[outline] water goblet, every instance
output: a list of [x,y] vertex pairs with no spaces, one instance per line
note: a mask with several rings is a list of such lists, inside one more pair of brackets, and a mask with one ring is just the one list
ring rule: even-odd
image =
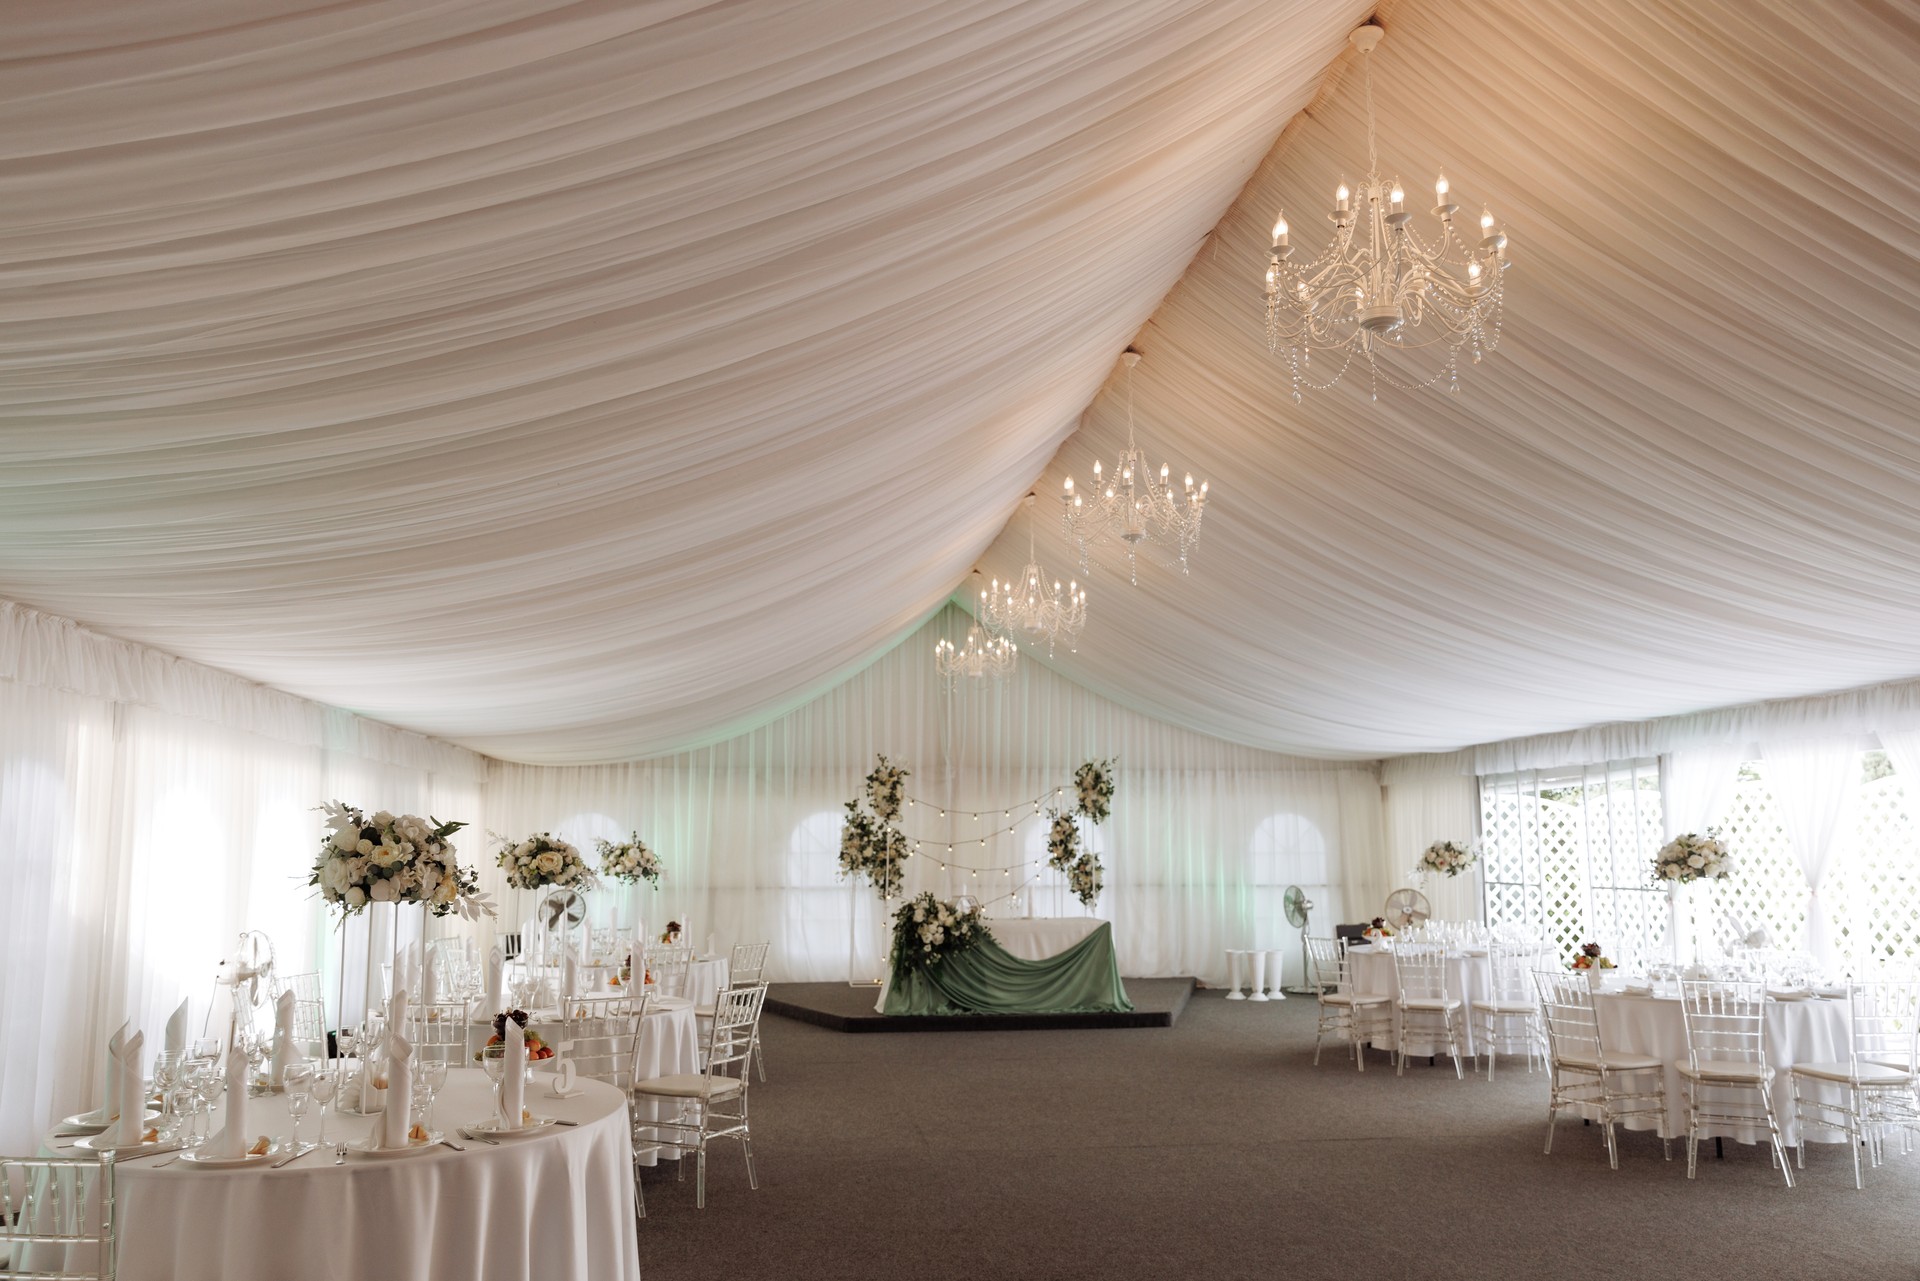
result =
[[154,1087],[160,1096],[161,1106],[160,1129],[170,1133],[174,1121],[173,1108],[174,1088],[179,1070],[183,1062],[183,1056],[163,1052],[155,1060],[153,1071]]
[[444,1058],[428,1059],[423,1065],[422,1080],[426,1097],[426,1126],[430,1131],[433,1127],[434,1105],[439,1091],[444,1087],[447,1078],[448,1064]]
[[326,1142],[325,1125],[328,1105],[335,1096],[337,1085],[337,1078],[333,1070],[318,1071],[311,1079],[309,1087],[312,1098],[319,1104],[319,1133],[316,1142],[324,1147]]
[[292,1122],[292,1144],[298,1149],[300,1124],[309,1104],[316,1071],[311,1063],[304,1061],[289,1063],[283,1075],[283,1082],[289,1116]]

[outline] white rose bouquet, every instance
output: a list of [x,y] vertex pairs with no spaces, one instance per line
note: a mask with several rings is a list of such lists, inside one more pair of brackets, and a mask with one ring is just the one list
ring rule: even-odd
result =
[[1733,867],[1729,850],[1714,828],[1705,834],[1687,833],[1676,837],[1657,852],[1653,861],[1653,873],[1655,881],[1685,884],[1699,879],[1723,879],[1730,875]]
[[576,847],[544,831],[517,843],[500,838],[502,846],[497,859],[498,865],[506,870],[507,884],[514,889],[531,890],[550,885],[563,886],[582,891],[596,888],[597,878]]
[[595,841],[600,863],[600,873],[616,880],[631,884],[644,879],[658,889],[658,883],[663,871],[663,865],[659,857],[642,842],[636,833],[632,833],[627,841],[616,843],[601,839]]
[[1052,809],[1048,812],[1049,828],[1047,843],[1048,863],[1055,871],[1066,871],[1080,856],[1080,834],[1076,820],[1071,813]]
[[1449,840],[1440,840],[1433,843],[1424,851],[1414,870],[1423,873],[1438,873],[1453,877],[1472,866],[1478,860],[1478,851],[1469,845],[1465,845]]
[[1114,795],[1113,763],[1110,759],[1084,762],[1076,772],[1074,778],[1078,812],[1097,824],[1105,821],[1110,816],[1112,799]]
[[970,949],[991,936],[978,906],[962,908],[940,901],[931,892],[924,892],[902,905],[894,914],[893,966],[897,972],[915,967],[936,965],[944,959]]
[[883,824],[898,821],[904,799],[904,779],[910,776],[910,771],[892,763],[886,755],[878,755],[876,768],[867,775],[865,782],[868,805]]
[[1097,855],[1087,851],[1074,861],[1068,870],[1068,881],[1070,889],[1082,904],[1089,907],[1093,906],[1103,889],[1103,867]]
[[855,799],[846,803],[847,816],[843,824],[839,857],[839,875],[868,879],[886,900],[896,896],[902,888],[904,873],[903,865],[911,846],[904,836],[886,823],[866,814]]
[[466,824],[380,811],[370,814],[335,800],[321,807],[327,827],[308,882],[319,888],[324,901],[350,915],[363,911],[370,902],[422,903],[437,917],[457,912],[469,921],[496,914],[479,888],[474,869],[459,867],[450,837]]

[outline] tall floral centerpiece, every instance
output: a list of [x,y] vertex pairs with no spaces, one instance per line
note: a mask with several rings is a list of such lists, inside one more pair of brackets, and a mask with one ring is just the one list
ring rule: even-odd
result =
[[657,891],[659,881],[664,869],[659,857],[633,832],[627,841],[615,843],[602,839],[596,840],[596,851],[599,857],[599,871],[601,875],[630,885],[645,880]]
[[512,889],[535,890],[548,886],[571,888],[583,892],[595,888],[598,882],[595,872],[587,864],[577,847],[546,832],[540,832],[518,842],[505,842],[497,857],[498,865],[505,870],[507,883]]
[[1478,859],[1478,851],[1470,845],[1448,840],[1439,840],[1432,843],[1422,854],[1415,867],[1415,872],[1420,875],[1439,874],[1454,877],[1470,868]]
[[1685,885],[1698,880],[1714,880],[1727,878],[1734,869],[1730,853],[1716,830],[1709,829],[1708,834],[1686,833],[1676,837],[1657,852],[1652,862],[1655,882]]
[[879,892],[883,900],[889,900],[901,894],[904,880],[904,861],[910,850],[908,842],[889,824],[863,811],[858,800],[847,802],[839,853],[839,871],[841,876],[868,880]]

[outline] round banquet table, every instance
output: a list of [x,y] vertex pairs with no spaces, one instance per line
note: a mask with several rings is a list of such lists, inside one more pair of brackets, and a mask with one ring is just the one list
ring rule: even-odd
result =
[[696,957],[689,966],[685,995],[697,1007],[711,1009],[720,993],[728,987],[730,966],[728,958],[721,956]]
[[[1487,998],[1491,990],[1491,962],[1485,953],[1448,953],[1446,970],[1448,993],[1463,1003],[1456,1015],[1463,1061],[1485,1049],[1474,1045],[1471,1002]],[[1366,947],[1349,947],[1347,953],[1355,986],[1361,994],[1386,996],[1391,1000],[1398,997],[1392,952]],[[1446,1054],[1446,1044],[1418,1038],[1408,1044],[1408,1054],[1416,1056]],[[1400,1035],[1400,1015],[1393,1009],[1391,1030],[1386,1038],[1375,1037],[1373,1047],[1396,1052]],[[1514,1029],[1503,1037],[1499,1049],[1502,1054],[1526,1053],[1525,1035]]]
[[[404,1158],[362,1158],[349,1153],[345,1164],[334,1164],[335,1142],[365,1138],[377,1118],[327,1113],[328,1145],[283,1168],[197,1169],[183,1162],[156,1168],[166,1157],[131,1161],[117,1168],[117,1207],[120,1223],[119,1277],[124,1281],[173,1278],[295,1281],[395,1277],[452,1281],[639,1278],[631,1142],[622,1092],[597,1081],[580,1081],[581,1093],[564,1101],[550,1097],[544,1076],[527,1088],[526,1103],[536,1114],[580,1123],[492,1146],[460,1137],[457,1127],[493,1116],[492,1084],[479,1069],[455,1069],[435,1102],[435,1126],[466,1151],[437,1147]],[[249,1128],[281,1140],[292,1131],[283,1095],[249,1100]],[[315,1106],[300,1125],[306,1142],[318,1134]]]
[[[1786,1147],[1801,1142],[1787,1073],[1795,1062],[1846,1062],[1850,1048],[1851,1019],[1848,1001],[1817,998],[1766,1001],[1765,1054],[1776,1070],[1771,1092],[1775,1115]],[[1678,997],[1670,994],[1641,995],[1597,992],[1593,1000],[1603,1044],[1608,1051],[1656,1056],[1666,1063],[1663,1138],[1683,1138],[1686,1133],[1685,1093],[1677,1064],[1688,1057],[1684,1023]],[[1728,1137],[1747,1144],[1764,1140],[1764,1130],[1756,1127],[1711,1127],[1702,1129],[1702,1137]],[[1838,1087],[1802,1085],[1803,1093],[1839,1104],[1845,1096]],[[1844,1135],[1818,1127],[1805,1136],[1812,1142],[1842,1142]],[[1621,1123],[1629,1129],[1654,1129],[1654,1117],[1640,1117]],[[1753,1095],[1725,1095],[1729,1101]],[[1704,1098],[1719,1098],[1710,1091]]]

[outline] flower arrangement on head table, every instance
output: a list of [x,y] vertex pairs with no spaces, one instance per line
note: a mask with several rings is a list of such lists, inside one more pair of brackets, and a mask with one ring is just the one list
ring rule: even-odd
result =
[[1452,878],[1468,868],[1477,860],[1478,854],[1472,847],[1449,840],[1439,840],[1430,845],[1422,854],[1415,870],[1422,873],[1438,873]]
[[1597,943],[1589,942],[1582,945],[1572,958],[1569,968],[1579,971],[1616,968],[1615,963],[1603,955],[1603,948]]
[[1652,862],[1655,881],[1685,884],[1700,879],[1724,879],[1732,873],[1731,854],[1715,829],[1709,829],[1706,835],[1687,833],[1676,837],[1657,852]]
[[657,890],[663,867],[661,859],[633,832],[627,841],[616,843],[601,839],[596,840],[596,850],[599,856],[601,874],[625,883],[632,884],[644,879]]
[[459,867],[450,837],[466,824],[380,811],[370,814],[335,800],[321,807],[327,827],[308,882],[319,888],[324,901],[350,915],[362,912],[372,902],[421,903],[438,917],[457,912],[470,921],[496,914],[486,895],[479,890],[475,869]]
[[948,957],[970,949],[991,936],[978,905],[961,909],[938,899],[930,892],[923,892],[902,905],[894,914],[894,955],[896,965],[933,965]]
[[550,885],[562,886],[584,891],[597,886],[597,877],[576,847],[544,831],[516,843],[501,838],[502,847],[497,858],[498,865],[507,871],[506,881],[514,889],[531,890]]

